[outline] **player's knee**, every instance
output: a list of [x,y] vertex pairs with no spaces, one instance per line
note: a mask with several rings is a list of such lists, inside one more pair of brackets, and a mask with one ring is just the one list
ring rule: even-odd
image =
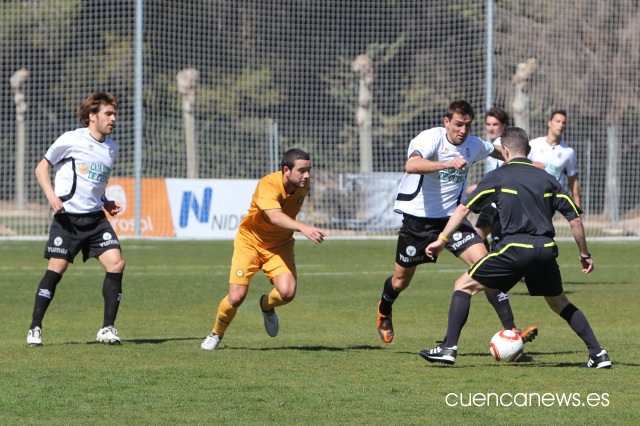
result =
[[295,287],[293,288],[288,288],[281,291],[279,291],[281,297],[284,302],[287,303],[291,302],[295,297],[296,293],[296,289]]
[[236,308],[240,306],[244,301],[246,297],[246,293],[244,294],[229,294],[227,297],[228,302],[232,307]]
[[126,263],[121,257],[120,259],[116,261],[111,264],[106,268],[108,272],[117,273],[123,273],[126,265]]
[[462,291],[467,293],[473,295],[480,291],[484,289],[479,283],[469,277],[466,272],[464,275],[457,279],[454,285],[454,290]]

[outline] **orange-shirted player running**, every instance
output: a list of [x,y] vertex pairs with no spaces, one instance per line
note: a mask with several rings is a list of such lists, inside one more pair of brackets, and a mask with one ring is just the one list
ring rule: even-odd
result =
[[311,163],[309,154],[299,149],[290,149],[282,157],[280,171],[272,173],[259,180],[248,213],[241,222],[235,240],[229,282],[229,293],[220,302],[215,324],[212,331],[200,346],[205,350],[214,350],[219,344],[238,309],[246,297],[251,279],[258,270],[262,270],[272,283],[274,288],[267,294],[260,297],[259,302],[263,315],[265,329],[269,336],[274,337],[278,334],[279,324],[274,308],[287,304],[293,300],[296,294],[297,280],[294,252],[294,231],[298,231],[316,244],[321,244],[327,234],[324,230],[298,222],[296,218],[309,191]]

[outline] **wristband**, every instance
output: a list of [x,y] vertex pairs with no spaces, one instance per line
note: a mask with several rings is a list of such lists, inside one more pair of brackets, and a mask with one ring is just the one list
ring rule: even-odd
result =
[[580,254],[580,258],[584,260],[591,259],[591,254],[589,253],[586,254],[588,255],[584,255]]
[[442,232],[439,235],[439,239],[440,239],[446,243],[450,241],[449,240]]

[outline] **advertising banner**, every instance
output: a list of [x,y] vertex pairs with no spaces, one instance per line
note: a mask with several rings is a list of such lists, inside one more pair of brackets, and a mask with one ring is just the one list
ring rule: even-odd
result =
[[204,239],[233,239],[243,216],[248,212],[250,202],[258,180],[188,179],[165,179],[169,201],[174,232],[177,237],[182,237]]
[[[173,224],[171,219],[169,202],[165,185],[165,179],[157,178],[144,178],[142,182],[142,190],[141,221],[140,225],[141,231],[141,236],[175,236]],[[131,178],[110,178],[105,194],[108,199],[116,201],[123,206],[123,211],[115,216],[106,215],[118,236],[135,235],[134,223],[135,219],[135,180]]]

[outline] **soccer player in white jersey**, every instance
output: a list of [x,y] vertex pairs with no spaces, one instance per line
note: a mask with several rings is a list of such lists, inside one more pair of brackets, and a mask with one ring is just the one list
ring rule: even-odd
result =
[[[122,257],[119,241],[102,208],[112,216],[122,211],[121,204],[106,199],[105,192],[108,180],[114,165],[118,147],[110,136],[115,125],[117,101],[111,94],[104,92],[93,92],[78,108],[76,114],[84,127],[65,133],[54,142],[35,169],[37,179],[53,211],[54,215],[44,253],[44,257],[49,260],[47,270],[39,284],[36,293],[31,325],[27,335],[27,344],[37,346],[42,345],[42,320],[63,275],[78,253],[82,251],[83,261],[96,257],[107,271],[103,282],[104,316],[103,326],[97,334],[97,341],[105,343],[121,343],[114,325],[122,294],[122,280],[125,263]],[[49,168],[55,167],[55,187],[51,183]]]
[[[437,240],[453,212],[465,197],[466,179],[470,167],[475,163],[492,155],[502,160],[502,148],[469,135],[475,111],[467,101],[460,100],[450,103],[443,119],[444,127],[433,128],[422,132],[410,142],[405,167],[406,174],[400,184],[394,210],[403,215],[403,222],[398,238],[394,274],[385,281],[381,298],[378,304],[378,333],[383,342],[390,343],[394,336],[392,321],[392,305],[401,292],[408,287],[418,265],[437,261],[426,256],[425,249],[431,242]],[[470,266],[487,254],[487,249],[469,221],[464,222],[450,240],[446,239],[446,248]],[[507,295],[498,290],[487,293],[487,298],[496,311],[505,329],[516,329],[513,315]],[[530,327],[524,331],[518,330],[524,341],[531,341],[537,335],[537,327]]]
[[578,176],[579,170],[575,151],[562,138],[563,134],[566,129],[567,118],[567,114],[565,110],[556,110],[551,113],[550,118],[547,123],[548,129],[547,135],[531,140],[529,144],[531,148],[528,158],[533,161],[536,161],[544,164],[545,170],[556,178],[562,186],[567,188],[572,194],[573,198],[577,205],[581,206],[580,192]]

